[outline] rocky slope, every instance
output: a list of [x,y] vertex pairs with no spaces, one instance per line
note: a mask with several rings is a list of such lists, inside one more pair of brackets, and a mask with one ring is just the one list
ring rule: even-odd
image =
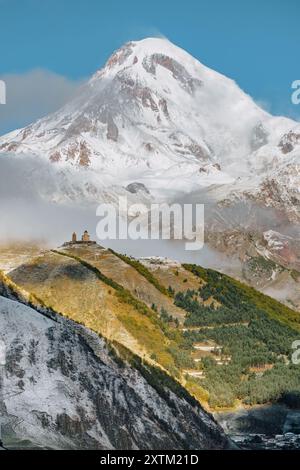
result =
[[50,319],[28,306],[0,296],[0,340],[5,346],[5,359],[1,366],[0,421],[2,425],[2,439],[8,448],[95,449],[175,449],[227,448],[229,442],[215,421],[178,385],[163,373],[142,363],[124,350],[112,345],[87,329],[57,315]]
[[222,271],[242,280],[250,285],[296,310],[300,310],[300,248],[299,239],[289,235],[285,235],[277,231],[271,230],[265,230],[267,225],[260,230],[257,224],[256,227],[252,226],[249,231],[239,228],[229,227],[220,231],[210,231],[207,236],[211,247],[214,248],[219,255],[223,255],[221,263],[225,260],[226,264]]

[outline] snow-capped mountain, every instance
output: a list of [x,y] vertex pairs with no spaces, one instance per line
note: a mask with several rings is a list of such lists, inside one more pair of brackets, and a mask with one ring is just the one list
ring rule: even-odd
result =
[[[254,200],[262,205],[274,207],[285,212],[290,220],[299,220],[300,154],[300,124],[283,117],[274,117],[263,110],[230,79],[204,66],[186,52],[164,39],[150,38],[141,41],[127,43],[113,54],[104,66],[84,85],[76,98],[57,112],[23,129],[14,131],[0,139],[0,152],[22,158],[28,155],[35,156],[47,163],[57,176],[54,189],[47,192],[47,197],[92,200],[99,200],[105,193],[135,183],[145,186],[144,196],[148,189],[153,197],[169,198],[208,187],[218,189],[214,194],[217,201],[233,201],[245,198]],[[43,184],[41,192],[46,190]]]

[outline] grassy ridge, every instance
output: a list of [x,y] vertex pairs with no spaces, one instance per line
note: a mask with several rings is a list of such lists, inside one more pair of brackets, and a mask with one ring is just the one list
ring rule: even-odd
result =
[[[150,358],[176,379],[195,397],[202,403],[208,403],[214,409],[225,406],[233,406],[238,400],[248,404],[264,403],[277,400],[284,394],[299,388],[298,371],[294,366],[284,364],[285,358],[290,358],[289,354],[291,343],[300,327],[300,315],[276,301],[220,273],[193,265],[182,266],[206,282],[194,291],[180,292],[175,295],[175,302],[181,299],[183,303],[181,307],[186,310],[188,322],[193,314],[194,326],[202,315],[202,323],[209,325],[220,316],[218,329],[197,332],[193,331],[183,332],[162,318],[127,289],[113,279],[104,274],[100,269],[92,265],[76,253],[52,250],[55,254],[72,259],[94,273],[97,278],[112,289],[113,296],[123,303],[124,307],[113,299],[117,319],[132,337],[142,346],[147,358],[151,362]],[[196,364],[193,360],[194,352],[193,343],[210,339],[224,347],[224,353],[232,357],[231,364],[218,366],[213,359]],[[140,263],[123,255],[119,255],[112,253],[131,265],[147,279],[148,272],[153,285],[160,283],[152,273]],[[202,380],[185,375],[185,370],[203,368],[206,377]],[[218,309],[204,305],[200,298],[213,297],[221,305]],[[268,370],[258,377],[250,368],[273,364],[273,370]],[[98,324],[93,329],[101,333],[101,317]],[[230,328],[225,324],[233,323],[233,319],[237,321],[237,325]],[[247,319],[246,324],[238,323]],[[170,298],[169,292],[165,290]]]
[[152,318],[156,317],[151,309],[148,308],[146,304],[139,300],[134,297],[129,290],[126,289],[112,279],[103,274],[99,269],[75,255],[74,255],[56,250],[51,250],[53,253],[73,259],[94,273],[98,279],[114,289],[117,295],[120,300],[131,305],[142,314],[151,316]]
[[[204,358],[201,363],[206,377],[200,383],[209,392],[208,401],[209,405],[213,408],[234,406],[239,401],[249,405],[254,405],[282,400],[289,394],[295,397],[300,391],[300,367],[292,363],[293,342],[299,338],[300,322],[300,315],[277,301],[227,276],[212,270],[193,265],[184,264],[184,268],[206,281],[206,285],[197,291],[190,290],[184,293],[176,293],[175,301],[187,311],[186,326],[207,326],[199,331],[190,329],[185,333],[187,338],[192,342],[212,341],[223,347],[223,354],[230,357],[230,362],[220,366],[210,357]],[[211,296],[220,302],[221,307],[215,310],[205,306],[199,301],[199,297],[204,298]]]
[[[104,337],[105,342],[110,354],[118,365],[120,367],[124,367],[125,363],[137,369],[152,388],[156,390],[160,397],[166,401],[170,406],[174,407],[174,402],[169,392],[174,393],[177,397],[187,402],[194,408],[199,406],[199,402],[197,402],[177,380],[169,375],[160,368],[149,363],[135,354],[126,347],[115,341],[110,341]],[[5,294],[14,297],[20,302],[36,310],[40,313],[45,314],[45,309],[49,309],[49,313],[53,315],[53,321],[58,316],[65,316],[59,312],[54,310],[46,305],[43,301],[33,294],[28,293],[12,281],[4,272],[0,270],[0,294]],[[93,330],[99,337],[103,338],[100,332]]]
[[205,269],[196,265],[190,264],[183,264],[183,267],[197,276],[205,280],[214,298],[222,303],[225,307],[236,309],[244,304],[251,305],[256,309],[265,312],[271,318],[285,324],[300,332],[300,314],[270,297],[226,275],[210,269]]
[[46,304],[44,301],[34,294],[26,291],[26,290],[21,288],[15,283],[0,269],[0,294],[17,301],[23,304],[36,310],[40,313],[55,321],[56,321],[56,314],[57,312],[53,310],[51,306]]
[[140,344],[146,348],[152,359],[166,369],[173,377],[180,377],[181,373],[181,368],[190,361],[185,338],[183,336],[181,331],[171,326],[160,317],[157,312],[153,310],[141,301],[135,298],[133,294],[115,281],[105,275],[97,268],[81,258],[73,254],[55,250],[51,251],[58,255],[73,259],[95,274],[98,279],[107,285],[113,288],[116,296],[122,302],[133,307],[133,311],[122,311],[118,312],[118,317],[127,330],[135,337]]
[[163,294],[167,296],[172,298],[173,296],[172,292],[165,288],[151,272],[150,270],[139,261],[135,259],[119,253],[115,252],[111,249],[108,249],[111,253],[119,258],[127,264],[131,266],[159,291]]

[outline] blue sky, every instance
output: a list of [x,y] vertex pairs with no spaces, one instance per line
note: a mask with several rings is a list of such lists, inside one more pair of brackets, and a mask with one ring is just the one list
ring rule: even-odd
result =
[[0,77],[10,74],[22,75],[38,68],[47,70],[72,82],[89,76],[105,62],[112,52],[126,41],[161,35],[165,36],[210,67],[236,80],[239,86],[273,113],[289,115],[296,118],[300,117],[300,106],[291,105],[291,83],[300,77],[299,47],[300,41],[300,0],[186,0],[182,1],[174,0],[110,0],[0,0]]

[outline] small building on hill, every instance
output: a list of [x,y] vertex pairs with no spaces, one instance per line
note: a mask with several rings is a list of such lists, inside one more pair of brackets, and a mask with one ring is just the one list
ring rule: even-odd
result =
[[95,245],[96,243],[96,241],[92,241],[90,238],[90,236],[87,230],[85,230],[80,240],[77,239],[77,235],[75,231],[72,235],[71,241],[67,242],[64,243],[63,246],[82,245],[82,244],[91,245]]
[[82,236],[82,242],[90,242],[90,236],[87,230],[85,230]]

